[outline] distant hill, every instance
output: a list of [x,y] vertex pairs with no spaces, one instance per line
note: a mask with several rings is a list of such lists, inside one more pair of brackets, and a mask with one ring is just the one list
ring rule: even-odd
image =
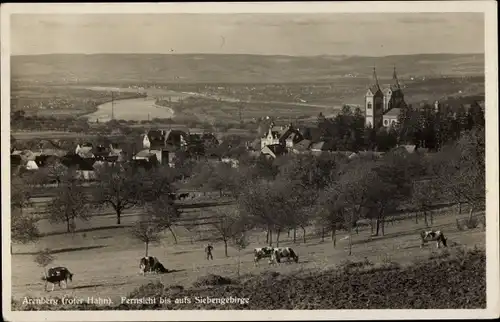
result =
[[80,82],[99,84],[134,83],[152,83],[272,83],[303,82],[323,82],[351,74],[361,78],[370,77],[375,65],[378,73],[382,78],[391,78],[393,66],[397,66],[399,77],[422,76],[467,76],[484,75],[484,54],[434,54],[402,55],[381,57],[335,56],[296,57],[288,56],[194,54],[95,54],[91,55],[69,54],[49,54],[51,55],[11,56],[12,80],[63,83],[76,79]]

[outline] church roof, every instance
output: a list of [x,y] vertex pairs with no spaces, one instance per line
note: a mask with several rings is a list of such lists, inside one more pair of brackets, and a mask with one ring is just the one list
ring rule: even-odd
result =
[[393,108],[391,109],[384,114],[384,116],[398,116],[400,113],[401,112],[401,108]]

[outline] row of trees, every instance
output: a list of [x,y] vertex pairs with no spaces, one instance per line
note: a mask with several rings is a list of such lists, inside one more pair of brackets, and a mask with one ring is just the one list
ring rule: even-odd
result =
[[438,111],[432,106],[427,104],[420,108],[415,108],[411,105],[401,109],[397,125],[389,128],[376,129],[365,126],[365,116],[358,107],[354,111],[348,106],[344,106],[341,112],[335,117],[329,120],[320,114],[317,121],[321,134],[321,139],[331,141],[336,150],[352,151],[369,150],[387,151],[399,144],[413,144],[436,151],[449,143],[457,140],[464,131],[469,131],[473,128],[484,124],[484,111],[478,103],[474,102],[468,110],[462,105],[454,109],[448,105],[440,106]]

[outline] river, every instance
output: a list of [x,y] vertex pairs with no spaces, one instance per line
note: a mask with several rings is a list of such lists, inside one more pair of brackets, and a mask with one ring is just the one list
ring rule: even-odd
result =
[[[115,100],[114,105],[110,102],[99,105],[96,112],[84,116],[91,122],[106,122],[112,119],[111,118],[112,114],[114,114],[114,119],[119,120],[133,120],[137,121],[144,120],[149,120],[155,118],[172,118],[174,114],[173,110],[169,108],[155,105],[155,98],[134,98],[132,99]],[[172,101],[174,101],[174,97],[172,97]]]
[[[244,102],[251,103],[249,101],[218,95],[211,95],[199,93],[185,92],[179,92],[162,89],[145,90],[148,94],[148,98],[138,98],[119,100],[115,100],[114,105],[114,119],[131,120],[139,121],[144,120],[150,120],[154,118],[173,118],[174,112],[171,108],[154,105],[155,97],[160,97],[165,100],[169,99],[174,102],[187,97],[200,96],[213,99],[217,99],[228,102]],[[111,120],[112,108],[112,103],[108,102],[98,106],[96,112],[83,116],[91,122],[105,122]],[[268,104],[290,106],[298,106],[340,110],[342,106],[336,106],[315,104],[292,102],[266,101],[250,101],[254,104]],[[103,87],[86,87],[87,89],[103,91],[103,90],[128,91],[136,91],[136,89]]]

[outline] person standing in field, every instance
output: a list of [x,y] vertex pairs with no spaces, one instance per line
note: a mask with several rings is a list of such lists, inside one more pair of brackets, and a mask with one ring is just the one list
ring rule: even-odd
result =
[[205,251],[207,256],[207,260],[213,260],[213,257],[212,252],[213,248],[209,243],[205,249]]

